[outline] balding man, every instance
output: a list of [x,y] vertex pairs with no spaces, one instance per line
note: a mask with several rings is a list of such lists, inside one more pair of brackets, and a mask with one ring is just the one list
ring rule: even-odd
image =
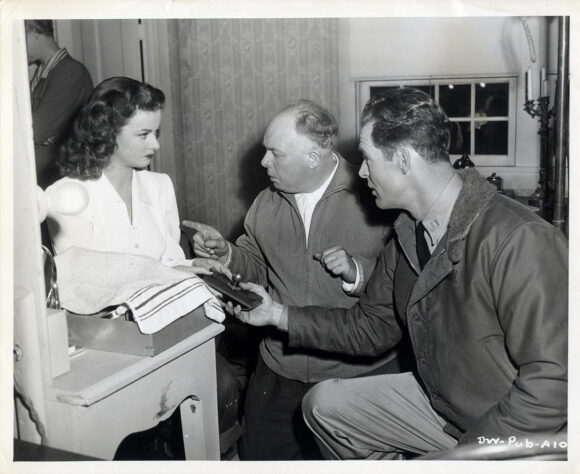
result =
[[[361,201],[357,189],[360,184],[355,168],[334,150],[338,129],[337,122],[330,112],[312,101],[302,100],[287,106],[272,119],[266,129],[263,141],[266,152],[261,162],[273,185],[259,193],[245,217],[245,233],[233,244],[227,243],[218,232],[206,226],[194,237],[196,254],[218,258],[235,273],[243,273],[244,280],[257,282],[265,286],[273,299],[283,304],[302,306],[310,304],[349,307],[357,301],[357,292],[365,285],[387,236],[389,228],[372,217]],[[244,459],[306,459],[319,457],[309,431],[303,422],[300,405],[303,396],[315,383],[334,377],[349,378],[371,373],[399,371],[394,351],[371,357],[354,357],[332,354],[314,349],[290,349],[285,334],[271,330],[261,341],[257,368],[250,381],[246,397],[244,427],[240,455]]]

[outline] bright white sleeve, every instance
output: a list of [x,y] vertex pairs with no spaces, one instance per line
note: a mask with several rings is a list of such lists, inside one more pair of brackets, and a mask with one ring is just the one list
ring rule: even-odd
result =
[[179,244],[181,235],[179,217],[175,193],[173,183],[168,175],[162,173],[162,188],[159,193],[162,197],[162,211],[165,217],[164,219],[166,242],[166,247],[161,259],[162,263],[169,266],[187,265],[191,265],[191,260],[187,260],[183,251]]
[[356,257],[352,257],[356,270],[356,275],[354,283],[350,283],[343,281],[342,284],[342,288],[347,294],[352,295],[356,295],[357,297],[360,292],[362,281],[362,268]]
[[[91,248],[94,231],[94,210],[91,205],[89,196],[89,203],[86,209],[79,214],[71,216],[58,213],[47,216],[46,220],[53,245],[56,254],[60,254],[74,246],[80,247]],[[48,187],[45,192],[49,200],[61,181],[68,181],[64,179]]]

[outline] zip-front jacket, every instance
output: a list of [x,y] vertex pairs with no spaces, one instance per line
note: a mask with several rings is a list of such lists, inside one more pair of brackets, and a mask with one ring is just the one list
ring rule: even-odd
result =
[[403,212],[395,223],[396,238],[388,243],[359,303],[349,309],[288,308],[289,345],[320,348],[353,354],[376,355],[393,348],[406,330],[409,334],[416,358],[418,375],[430,398],[433,408],[449,422],[445,430],[459,438],[460,443],[474,442],[479,436],[508,438],[522,433],[555,432],[563,429],[567,422],[567,317],[568,299],[567,242],[561,233],[519,203],[498,193],[473,169],[460,173],[464,184],[452,211],[447,230],[421,273],[416,257],[414,221]]
[[[356,188],[362,184],[353,165],[339,156],[339,165],[328,187],[314,209],[307,243],[303,224],[293,195],[277,191],[271,187],[262,191],[254,201],[245,218],[245,234],[238,239],[232,250],[231,271],[243,273],[244,280],[257,282],[266,287],[274,300],[284,304],[300,306],[315,305],[331,307],[350,307],[357,301],[357,297],[344,292],[341,279],[331,276],[313,256],[332,246],[340,246],[357,259],[362,271],[363,286],[373,271],[389,230],[373,211],[372,202],[364,207]],[[351,377],[369,372],[392,358],[392,353],[369,357],[331,354],[315,350],[288,348],[286,335],[277,331],[272,331],[263,338],[260,347],[260,354],[270,369],[287,378],[304,382],[316,382],[335,377]]]

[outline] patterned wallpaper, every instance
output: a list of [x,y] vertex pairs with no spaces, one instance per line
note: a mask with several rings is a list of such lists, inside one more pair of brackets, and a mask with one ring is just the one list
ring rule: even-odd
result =
[[171,98],[174,118],[175,172],[174,180],[182,217],[197,220],[214,226],[231,240],[242,232],[243,217],[257,193],[268,184],[266,174],[259,164],[264,152],[261,143],[265,127],[274,113],[291,100],[306,98],[322,103],[338,116],[338,22],[334,19],[192,19],[186,20],[169,20],[171,79]]

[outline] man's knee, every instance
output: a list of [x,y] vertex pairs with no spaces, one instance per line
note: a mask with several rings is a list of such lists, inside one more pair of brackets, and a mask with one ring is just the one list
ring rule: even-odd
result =
[[339,396],[340,392],[339,388],[340,384],[340,380],[336,379],[331,379],[317,384],[307,392],[302,401],[302,412],[308,426],[312,428],[314,424],[318,424],[316,419],[324,418],[330,416],[336,412],[340,413],[340,406],[342,402]]

